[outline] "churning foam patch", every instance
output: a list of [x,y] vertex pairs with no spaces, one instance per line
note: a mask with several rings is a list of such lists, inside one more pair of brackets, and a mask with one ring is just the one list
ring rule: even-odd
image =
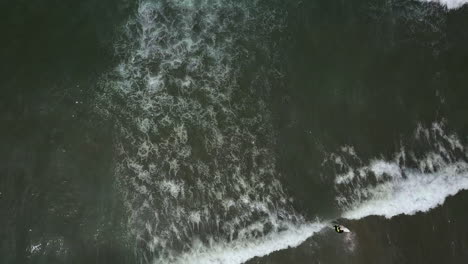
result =
[[344,213],[343,217],[350,219],[360,219],[367,216],[374,215],[379,215],[388,218],[401,214],[412,215],[418,212],[426,212],[442,204],[448,196],[452,196],[463,190],[468,190],[468,164],[464,162],[456,162],[431,173],[424,173],[414,170],[405,170],[407,178],[399,178],[379,185],[375,187],[370,187],[366,190],[373,198],[358,205]]
[[243,263],[252,258],[265,256],[273,252],[280,250],[298,246],[315,233],[323,229],[327,225],[324,223],[317,222],[309,224],[305,224],[298,226],[292,226],[287,230],[275,233],[271,233],[263,237],[253,240],[237,240],[230,243],[224,242],[213,245],[210,248],[203,245],[198,246],[194,245],[191,251],[184,254],[169,262],[179,264],[190,264],[194,263],[201,264],[238,264]]
[[[463,190],[468,190],[468,152],[456,134],[451,133],[446,129],[446,120],[441,120],[426,128],[419,123],[411,140],[413,146],[419,146],[418,151],[407,149],[401,141],[400,151],[394,154],[392,159],[372,159],[366,166],[357,155],[350,155],[346,152],[332,153],[326,162],[332,162],[341,173],[335,179],[336,200],[343,211],[342,217],[350,219],[359,219],[372,215],[377,215],[389,218],[401,214],[412,215],[418,212],[426,212],[444,203],[446,198],[454,195]],[[340,163],[335,160],[340,157]]]
[[[102,97],[104,114],[120,116],[116,133],[119,154],[116,174],[128,214],[129,239],[137,240],[135,253],[142,263],[241,263],[255,256],[262,256],[280,249],[298,245],[314,232],[314,228],[289,223],[304,223],[302,217],[296,214],[282,186],[276,169],[275,136],[271,131],[271,114],[261,95],[251,100],[243,96],[263,89],[270,90],[272,72],[279,72],[275,67],[277,51],[276,45],[271,45],[270,33],[283,26],[283,12],[274,10],[276,6],[261,1],[197,0],[142,0],[136,13],[125,25],[122,39],[114,46],[122,62],[107,77],[103,86],[106,92]],[[243,57],[270,57],[269,62],[255,61],[258,69],[245,75],[255,78],[244,83],[244,71],[253,61]],[[255,43],[252,49],[238,43]]]
[[421,0],[424,2],[436,2],[442,5],[447,7],[447,9],[457,9],[468,3],[468,0]]

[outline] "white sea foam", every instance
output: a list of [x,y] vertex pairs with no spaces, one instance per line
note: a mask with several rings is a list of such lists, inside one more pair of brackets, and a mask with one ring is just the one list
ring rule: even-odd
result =
[[379,215],[388,218],[401,214],[411,215],[420,212],[426,212],[444,203],[445,199],[449,196],[454,195],[460,191],[468,189],[468,165],[464,162],[453,163],[431,173],[424,173],[414,170],[406,170],[407,179],[396,178],[391,181],[380,184],[375,187],[367,188],[366,193],[372,198],[357,205],[344,213],[344,217],[350,219],[359,219],[371,215]]
[[422,0],[420,1],[427,2],[435,2],[447,7],[449,9],[457,9],[468,3],[468,0]]
[[34,254],[42,254],[45,252],[52,253],[50,254],[55,254],[58,256],[63,256],[67,254],[68,249],[66,246],[62,237],[56,237],[54,238],[45,238],[39,241],[31,241],[31,243],[28,248],[29,253]]
[[296,247],[317,232],[323,229],[327,225],[320,223],[306,224],[299,226],[290,225],[287,230],[269,234],[258,239],[238,240],[231,243],[221,242],[214,242],[209,248],[203,244],[194,243],[190,251],[174,259],[162,261],[162,263],[185,264],[240,264],[252,258],[265,256],[273,252],[291,247]]
[[402,177],[402,173],[400,168],[398,164],[392,162],[388,162],[380,160],[373,160],[371,164],[369,169],[374,173],[377,179],[381,179],[384,175],[388,175],[395,179],[400,178]]
[[[112,114],[116,119],[119,129],[116,133],[119,150],[117,176],[129,215],[128,223],[129,237],[136,240],[137,254],[143,263],[240,263],[252,257],[264,255],[276,250],[296,245],[312,234],[314,229],[295,213],[282,187],[275,167],[276,161],[270,112],[262,98],[256,95],[269,90],[272,79],[269,72],[279,73],[272,63],[279,49],[267,46],[275,44],[269,38],[269,32],[280,28],[283,18],[277,14],[278,9],[260,1],[190,0],[140,1],[136,15],[128,21],[121,41],[116,44],[116,50],[122,61],[106,78],[101,108],[105,114]],[[254,62],[256,67],[246,75],[254,75],[253,79],[246,82],[243,73]],[[260,57],[269,58],[268,62],[254,61],[261,51]]]
[[[446,122],[435,122],[428,128],[418,125],[414,139],[427,149],[422,153],[417,154],[402,146],[400,151],[394,155],[394,159],[377,159],[370,161],[368,165],[349,165],[354,161],[349,161],[344,156],[336,166],[346,172],[335,177],[335,185],[339,194],[336,199],[338,203],[344,210],[343,217],[350,219],[359,219],[371,215],[379,215],[388,218],[401,214],[411,215],[420,212],[426,212],[444,203],[446,198],[468,188],[468,166],[465,148],[455,134],[449,134],[445,132]],[[335,158],[340,154],[333,154]],[[414,166],[407,166],[408,162]]]
[[34,254],[40,251],[42,246],[42,244],[38,243],[40,244],[31,245],[29,250],[31,254]]

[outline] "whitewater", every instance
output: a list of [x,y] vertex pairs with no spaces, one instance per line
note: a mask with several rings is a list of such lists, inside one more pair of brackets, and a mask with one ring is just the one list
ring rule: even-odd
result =
[[423,0],[421,1],[428,2],[434,2],[446,7],[450,10],[454,10],[460,8],[466,4],[468,3],[468,1],[464,0]]
[[[223,263],[234,264],[290,247],[296,247],[318,232],[329,226],[331,219],[308,221],[292,208],[292,200],[283,189],[280,176],[275,166],[277,158],[274,151],[275,135],[272,131],[271,114],[265,99],[275,80],[283,75],[275,65],[279,56],[277,43],[271,39],[273,32],[282,31],[284,14],[260,1],[179,1],[141,1],[136,16],[126,23],[123,36],[114,47],[121,62],[103,80],[104,91],[99,109],[104,116],[118,116],[116,176],[128,212],[127,227],[130,235],[127,239],[143,263]],[[425,153],[415,153],[403,145],[393,158],[377,158],[364,165],[354,148],[347,146],[339,152],[330,154],[330,159],[343,173],[335,176],[336,201],[342,212],[341,218],[358,219],[373,215],[389,218],[398,215],[425,212],[443,203],[446,198],[468,188],[467,151],[456,135],[445,133],[444,123],[436,123],[429,128],[418,126],[415,137],[431,146]],[[440,2],[450,8],[461,7],[462,1]],[[240,78],[249,70],[251,78],[247,80]]]
[[357,166],[352,162],[363,163],[352,148],[342,148],[341,156],[333,153],[332,157],[337,165],[344,172],[336,177],[335,184],[338,194],[336,198],[337,202],[343,209],[343,217],[349,219],[360,219],[367,216],[374,215],[383,216],[387,218],[402,214],[410,215],[420,212],[426,212],[442,204],[448,196],[452,196],[463,190],[468,190],[468,174],[467,151],[455,134],[446,133],[446,122],[435,122],[427,128],[421,125],[416,128],[413,143],[424,145],[427,149],[421,153],[416,153],[402,144],[400,151],[394,154],[393,159],[373,159],[367,165]]
[[[330,155],[335,165],[348,172],[336,176],[335,181],[337,189],[345,185],[349,192],[338,193],[336,199],[343,209],[340,219],[357,220],[370,216],[382,216],[388,219],[398,215],[410,215],[427,212],[443,204],[446,198],[464,190],[468,190],[468,176],[467,149],[462,144],[456,135],[447,133],[445,122],[435,122],[428,128],[419,125],[415,132],[415,140],[419,141],[430,146],[427,152],[419,154],[419,159],[413,151],[403,148],[391,159],[375,159],[363,166],[352,166],[349,159],[360,160],[353,147],[347,146],[342,147],[339,153],[334,153]],[[276,251],[299,245],[315,234],[329,229],[334,219],[324,219],[304,224],[299,227],[293,226],[287,231],[268,235],[261,239],[248,241],[239,241],[235,243],[218,244],[214,247],[209,249],[201,247],[182,256],[174,263],[226,263],[233,264],[242,263],[254,257],[264,256]],[[410,159],[414,159],[419,168],[406,166]],[[378,183],[372,186],[366,182],[370,178],[374,178]]]
[[[122,39],[116,43],[116,51],[122,62],[103,79],[104,93],[98,110],[105,116],[117,116],[116,147],[117,157],[116,177],[128,214],[127,227],[129,244],[133,246],[140,261],[147,263],[241,263],[253,257],[265,255],[273,251],[300,244],[322,227],[320,223],[309,224],[294,209],[280,182],[281,175],[275,169],[276,159],[273,148],[275,140],[271,127],[270,114],[262,93],[268,94],[273,81],[281,75],[275,64],[278,54],[272,46],[277,44],[270,39],[271,33],[282,29],[283,14],[262,2],[220,1],[142,1],[135,16],[126,23]],[[255,70],[250,70],[251,80],[240,79],[255,63]]]

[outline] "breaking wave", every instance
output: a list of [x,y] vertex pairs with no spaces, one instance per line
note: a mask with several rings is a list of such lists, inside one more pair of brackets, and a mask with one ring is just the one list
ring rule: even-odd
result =
[[234,264],[243,263],[254,257],[261,257],[269,254],[273,252],[291,247],[297,247],[307,239],[324,228],[327,224],[318,222],[311,224],[305,224],[301,226],[290,226],[289,230],[269,234],[260,238],[251,240],[239,240],[228,243],[217,243],[211,247],[207,247],[204,245],[196,246],[189,252],[183,254],[175,260],[166,262],[169,263],[182,264],[189,263],[212,264]]
[[446,133],[445,122],[438,122],[427,128],[419,125],[415,133],[414,142],[422,151],[417,152],[409,150],[402,146],[400,151],[391,159],[374,159],[366,165],[355,165],[363,163],[352,147],[344,147],[339,154],[332,154],[330,158],[343,173],[335,177],[335,188],[338,194],[336,200],[344,212],[342,217],[350,219],[358,219],[372,215],[379,215],[388,218],[401,214],[411,215],[420,212],[425,212],[444,203],[446,198],[468,188],[468,157],[466,149],[455,134]]
[[468,1],[466,0],[421,0],[424,2],[435,2],[446,7],[448,8],[446,9],[457,9],[468,3]]

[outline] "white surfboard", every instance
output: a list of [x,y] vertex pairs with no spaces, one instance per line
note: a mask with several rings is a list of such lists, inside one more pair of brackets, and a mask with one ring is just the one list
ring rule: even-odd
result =
[[342,225],[339,225],[341,230],[342,230],[347,233],[352,231],[349,230],[349,229]]
[[351,232],[348,228],[342,225],[338,224],[335,224],[339,226],[342,231],[343,229],[343,232],[347,233]]

